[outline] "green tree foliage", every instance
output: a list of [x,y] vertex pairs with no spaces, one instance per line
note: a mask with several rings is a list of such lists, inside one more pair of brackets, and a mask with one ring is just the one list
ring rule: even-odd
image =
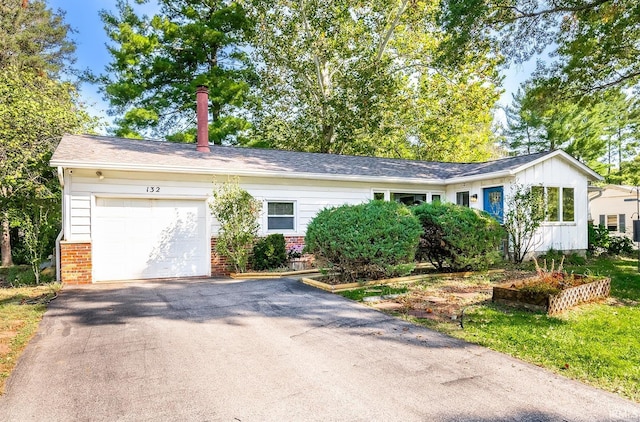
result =
[[[202,85],[209,87],[210,117],[209,140],[218,144],[223,141],[232,142],[248,127],[247,121],[240,116],[240,110],[247,97],[252,77],[251,68],[242,42],[252,27],[240,3],[226,0],[159,0],[160,12],[153,16],[140,16],[127,0],[118,0],[117,13],[101,12],[107,33],[112,42],[109,49],[113,59],[102,76],[98,80],[115,113],[121,117],[117,120],[116,136],[135,137],[151,134],[162,134],[174,141],[195,142],[195,94],[197,86]],[[147,0],[136,0],[138,4]]]
[[253,247],[253,254],[252,267],[256,270],[263,270],[280,268],[286,264],[287,260],[286,244],[284,236],[281,234],[272,234],[259,240]]
[[516,62],[525,61],[549,48],[555,49],[552,56],[558,59],[553,65],[540,67],[556,78],[557,88],[567,93],[580,96],[611,87],[634,87],[640,80],[640,61],[636,60],[640,53],[640,2],[633,0],[473,0],[444,0],[441,18],[444,26],[451,35],[446,44],[443,55],[451,61],[456,61],[462,51],[480,48],[490,48]]
[[506,129],[504,133],[504,145],[509,152],[515,155],[520,154],[529,154],[544,150],[548,147],[544,138],[545,133],[541,116],[537,108],[527,103],[529,99],[525,96],[525,92],[520,87],[515,94],[512,94],[512,101],[511,105],[505,107],[506,125]]
[[622,162],[620,169],[615,172],[608,175],[606,179],[608,183],[631,185],[632,186],[640,186],[640,153],[632,160]]
[[60,12],[54,12],[47,8],[45,1],[37,0],[33,1],[21,0],[0,0],[0,69],[12,68],[17,71],[30,71],[45,72],[53,76],[67,65],[73,62],[73,54],[75,50],[75,45],[68,37],[71,28],[64,22],[64,14]]
[[554,90],[554,85],[551,81],[542,79],[533,79],[515,94],[511,105],[506,107],[507,125],[504,135],[506,149],[515,154],[530,153],[557,149],[561,149],[600,172],[615,178],[625,163],[637,153],[639,112],[638,103],[634,96],[627,95],[615,88],[580,100],[564,97]]
[[362,279],[377,279],[410,272],[413,267],[413,261],[421,230],[419,222],[405,206],[394,202],[372,201],[364,204],[343,206],[323,209],[314,218],[308,226],[305,241],[307,250],[315,255],[317,260],[329,263],[343,281],[356,281]]
[[611,90],[602,96],[602,101],[606,105],[603,111],[603,116],[606,126],[604,138],[606,142],[606,154],[602,161],[606,164],[606,176],[607,180],[615,183],[616,178],[624,177],[624,168],[638,153],[638,147],[640,147],[640,104],[635,96],[629,96],[619,90]]
[[488,158],[492,154],[491,110],[498,96],[496,66],[499,59],[480,53],[454,68],[438,65],[434,58],[438,45],[446,36],[435,23],[436,1],[380,0],[364,3],[343,0],[330,2],[315,0],[300,2],[255,0],[249,10],[256,23],[253,54],[259,66],[261,82],[258,92],[259,104],[252,112],[255,122],[253,145],[321,152],[460,161],[474,161]]
[[486,269],[500,259],[499,246],[502,240],[504,233],[499,223],[487,213],[473,209],[449,203],[425,203],[412,208],[413,212],[421,223],[423,229],[418,250],[418,258],[422,260],[427,259],[439,269],[450,268],[456,271]]
[[[91,123],[89,116],[79,108],[77,93],[72,84],[54,81],[44,74],[37,74],[10,66],[0,69],[0,147],[0,209],[3,228],[2,261],[4,265],[11,265],[11,252],[8,232],[9,226],[19,224],[25,214],[36,216],[31,206],[40,201],[46,201],[49,207],[59,209],[59,188],[55,171],[48,164],[51,155],[61,137],[65,133],[88,130]],[[50,216],[55,218],[56,212],[51,212]]]
[[254,198],[236,182],[231,181],[215,187],[213,194],[213,201],[210,205],[213,215],[221,226],[217,236],[216,250],[219,254],[227,258],[236,272],[246,272],[250,253],[256,238],[259,227],[258,219],[260,215],[262,203]]
[[546,211],[544,197],[537,191],[528,186],[516,184],[512,188],[510,194],[506,200],[506,210],[504,217],[503,226],[507,234],[508,240],[509,258],[516,263],[521,263],[529,252],[534,248],[541,239],[536,237],[538,229],[546,217]]

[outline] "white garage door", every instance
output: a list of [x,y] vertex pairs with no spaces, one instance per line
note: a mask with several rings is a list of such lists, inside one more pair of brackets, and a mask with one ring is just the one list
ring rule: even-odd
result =
[[106,198],[97,198],[96,206],[92,218],[92,247],[93,273],[95,281],[138,279],[209,275],[210,268],[209,255],[210,244],[206,234],[206,201]]

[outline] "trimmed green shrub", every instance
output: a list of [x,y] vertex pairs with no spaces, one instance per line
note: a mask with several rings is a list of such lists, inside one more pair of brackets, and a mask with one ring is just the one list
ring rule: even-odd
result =
[[314,254],[317,260],[328,263],[338,274],[343,281],[356,281],[362,279],[377,279],[409,273],[415,266],[413,262],[421,231],[419,222],[405,206],[394,202],[372,201],[364,204],[327,208],[319,212],[309,225],[306,234],[306,251]]
[[285,238],[282,234],[272,234],[259,240],[253,247],[253,261],[252,265],[254,270],[262,270],[273,269],[281,267],[287,262],[287,258]]
[[428,260],[439,269],[449,268],[456,271],[485,269],[500,260],[501,255],[499,248],[504,237],[504,231],[498,222],[487,213],[449,203],[425,203],[412,208],[413,212],[417,217],[422,225],[423,229],[416,257],[421,260]]

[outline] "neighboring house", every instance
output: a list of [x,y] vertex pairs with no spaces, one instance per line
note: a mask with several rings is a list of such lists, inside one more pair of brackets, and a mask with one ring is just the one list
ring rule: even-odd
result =
[[542,226],[536,251],[544,251],[551,247],[558,250],[581,251],[587,249],[587,187],[590,181],[602,179],[595,172],[560,150],[479,163],[445,163],[215,146],[199,143],[197,152],[195,145],[83,135],[63,137],[51,160],[51,165],[57,167],[63,191],[63,229],[59,247],[59,270],[64,283],[85,283],[112,280],[199,276],[224,273],[226,269],[214,249],[217,228],[208,208],[215,182],[225,182],[230,177],[237,177],[241,186],[263,203],[260,234],[283,233],[289,244],[303,244],[308,222],[324,207],[361,203],[376,198],[412,204],[418,202],[447,201],[488,211],[500,220],[503,215],[505,198],[514,183],[542,186],[549,198],[550,220]]
[[600,188],[590,188],[589,193],[589,200],[590,218],[594,225],[599,225],[607,228],[612,235],[617,235],[626,236],[633,240],[633,220],[638,219],[638,209],[639,205],[637,201],[638,196],[637,187],[621,185],[606,185]]

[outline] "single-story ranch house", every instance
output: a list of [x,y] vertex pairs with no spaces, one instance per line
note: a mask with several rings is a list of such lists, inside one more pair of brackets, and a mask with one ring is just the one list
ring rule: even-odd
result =
[[63,283],[86,283],[114,280],[201,276],[224,273],[226,269],[214,250],[217,228],[208,208],[215,182],[224,182],[236,176],[241,186],[264,203],[260,234],[283,233],[289,245],[302,244],[309,221],[324,207],[361,203],[373,199],[395,200],[410,204],[423,201],[448,201],[488,211],[498,219],[502,219],[505,199],[514,184],[543,186],[549,198],[550,219],[541,228],[536,250],[544,251],[550,248],[568,251],[581,251],[587,249],[588,183],[602,177],[561,150],[502,159],[483,163],[445,163],[217,146],[199,142],[197,148],[193,145],[86,135],[78,136],[69,135],[63,137],[51,160],[51,165],[57,168],[63,191],[63,228],[59,241],[58,266]]

